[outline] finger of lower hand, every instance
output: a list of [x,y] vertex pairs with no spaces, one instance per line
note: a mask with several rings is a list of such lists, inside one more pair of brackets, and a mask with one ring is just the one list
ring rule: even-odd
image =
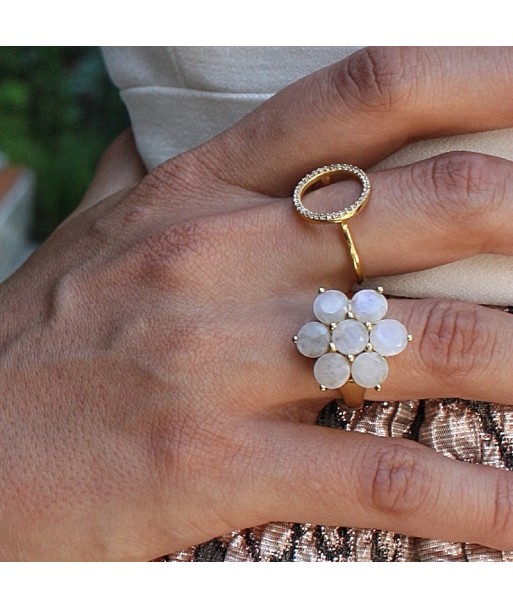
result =
[[473,542],[504,550],[513,549],[513,474],[502,470],[451,460],[409,440],[376,437],[365,434],[320,428],[289,422],[279,424],[273,421],[260,436],[259,456],[252,462],[257,469],[246,477],[252,480],[252,491],[244,498],[254,506],[259,506],[263,521],[315,522],[327,525],[382,529],[419,537]]

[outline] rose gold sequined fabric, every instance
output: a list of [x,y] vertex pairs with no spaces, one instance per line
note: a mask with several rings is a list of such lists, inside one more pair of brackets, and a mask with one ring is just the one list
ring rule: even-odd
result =
[[[235,532],[188,549],[161,558],[160,560],[176,562],[206,561],[267,562],[320,562],[426,562],[446,561],[463,562],[483,561],[494,562],[513,562],[513,552],[503,552],[473,544],[415,538],[384,531],[294,523],[270,523],[258,527]],[[317,423],[347,431],[370,433],[381,436],[408,438],[430,447],[450,458],[513,470],[513,408],[485,403],[445,399],[390,403],[367,403],[362,410],[349,410],[339,401],[328,404],[319,415]]]

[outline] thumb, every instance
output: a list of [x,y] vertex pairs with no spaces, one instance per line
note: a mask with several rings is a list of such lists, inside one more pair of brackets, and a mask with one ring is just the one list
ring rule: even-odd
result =
[[136,186],[147,173],[142,160],[137,150],[132,131],[130,128],[121,133],[109,146],[103,154],[97,166],[95,175],[82,200],[70,217],[81,213],[108,197],[119,192]]

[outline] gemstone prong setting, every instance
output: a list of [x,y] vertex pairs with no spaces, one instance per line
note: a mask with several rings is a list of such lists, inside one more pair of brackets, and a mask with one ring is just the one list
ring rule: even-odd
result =
[[364,389],[374,389],[380,392],[389,372],[387,357],[401,353],[413,337],[399,321],[392,319],[384,319],[388,306],[386,299],[379,291],[366,289],[356,293],[350,301],[344,293],[334,290],[320,289],[314,304],[314,313],[316,320],[306,323],[292,339],[298,349],[305,356],[316,359],[314,366],[314,374],[321,391],[343,388],[346,383],[353,383]]

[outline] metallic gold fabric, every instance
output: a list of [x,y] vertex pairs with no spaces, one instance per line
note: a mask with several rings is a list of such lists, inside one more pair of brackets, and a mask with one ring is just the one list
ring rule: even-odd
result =
[[[159,560],[178,562],[201,561],[234,561],[243,562],[276,561],[299,562],[305,561],[356,562],[414,562],[437,561],[472,562],[477,561],[500,562],[513,562],[513,552],[502,552],[474,544],[458,543],[409,537],[390,532],[294,523],[269,523],[259,527],[235,532],[183,551],[163,557]],[[445,399],[389,403],[367,403],[362,410],[348,410],[343,403],[338,401],[328,404],[319,415],[317,424],[337,428],[382,436],[407,438],[428,446],[450,458],[513,470],[513,408],[486,403]]]

